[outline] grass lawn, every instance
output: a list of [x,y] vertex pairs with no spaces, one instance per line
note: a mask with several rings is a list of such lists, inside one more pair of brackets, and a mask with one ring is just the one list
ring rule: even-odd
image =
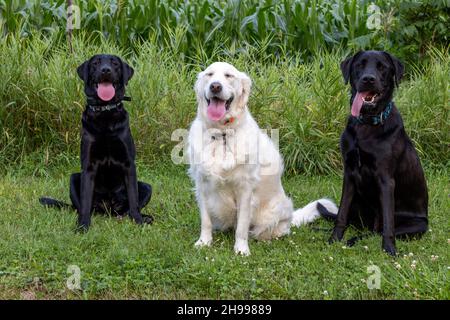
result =
[[[328,232],[315,229],[331,229],[331,223],[322,220],[298,229],[294,228],[290,236],[270,242],[250,241],[251,257],[239,257],[233,253],[233,233],[217,233],[212,248],[196,249],[193,245],[199,234],[200,225],[197,207],[185,167],[167,167],[151,168],[140,164],[138,171],[140,179],[151,183],[154,188],[153,198],[144,212],[153,214],[156,220],[153,226],[138,227],[127,219],[120,220],[103,216],[94,216],[92,227],[87,234],[74,233],[76,215],[72,212],[43,208],[38,202],[38,196],[47,195],[69,201],[67,165],[48,172],[44,169],[18,168],[0,179],[0,298],[54,299],[63,298],[83,299],[87,298],[204,299],[259,299],[450,299],[449,222],[450,199],[449,172],[427,172],[430,200],[430,231],[419,241],[397,241],[399,257],[395,259],[381,252],[381,236],[373,236],[359,242],[355,247],[347,248],[343,244],[327,245]],[[292,196],[296,208],[324,195],[339,200],[341,184],[340,176],[325,176],[317,177],[296,176],[284,179],[285,190]],[[81,271],[81,291],[70,291],[66,286],[69,265],[78,265]],[[369,290],[366,285],[367,267],[373,264],[381,269],[381,289]],[[69,170],[76,170],[78,164],[74,161]],[[347,233],[347,238],[357,232],[350,229]],[[34,171],[34,177],[30,178],[30,171]]]

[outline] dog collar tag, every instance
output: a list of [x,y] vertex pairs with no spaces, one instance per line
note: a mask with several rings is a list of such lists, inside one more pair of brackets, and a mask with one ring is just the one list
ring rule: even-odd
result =
[[360,115],[356,118],[359,124],[369,124],[374,125],[383,124],[384,122],[389,116],[391,112],[393,106],[393,102],[391,100],[387,105],[385,109],[378,115],[377,116],[369,117],[368,119],[364,119],[362,115]]
[[234,122],[235,118],[233,117],[231,117],[225,121],[224,124],[225,125],[229,124]]
[[103,106],[96,106],[88,105],[88,106],[92,111],[96,112],[100,112],[107,111],[117,108],[122,102],[121,102],[114,104],[110,104]]

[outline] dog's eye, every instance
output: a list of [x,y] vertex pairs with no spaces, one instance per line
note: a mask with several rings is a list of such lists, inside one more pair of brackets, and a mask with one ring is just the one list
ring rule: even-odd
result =
[[377,65],[377,69],[381,71],[382,71],[386,68],[385,67],[381,62],[378,62]]
[[206,77],[207,76],[209,77],[213,75],[213,72],[208,72],[210,73],[206,73]]
[[113,60],[112,59],[112,64],[115,66],[119,66],[119,63],[117,61]]
[[231,74],[226,73],[225,76],[227,78],[232,78],[235,77]]

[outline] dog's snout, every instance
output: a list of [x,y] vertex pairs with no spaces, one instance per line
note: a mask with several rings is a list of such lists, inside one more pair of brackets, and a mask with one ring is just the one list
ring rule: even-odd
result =
[[210,91],[215,94],[220,93],[222,90],[222,85],[218,82],[214,82],[210,84]]
[[103,75],[107,75],[111,74],[112,71],[110,67],[108,66],[102,66],[101,71],[101,72]]
[[363,83],[368,84],[373,84],[375,82],[376,78],[374,75],[368,74],[369,75],[364,75],[362,78]]

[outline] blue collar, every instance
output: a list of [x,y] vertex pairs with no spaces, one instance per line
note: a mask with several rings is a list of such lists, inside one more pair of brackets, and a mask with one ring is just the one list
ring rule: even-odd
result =
[[392,110],[393,104],[391,100],[387,105],[383,112],[376,116],[364,117],[361,114],[357,117],[355,117],[358,123],[363,124],[369,124],[374,125],[383,124],[384,122],[389,116]]

